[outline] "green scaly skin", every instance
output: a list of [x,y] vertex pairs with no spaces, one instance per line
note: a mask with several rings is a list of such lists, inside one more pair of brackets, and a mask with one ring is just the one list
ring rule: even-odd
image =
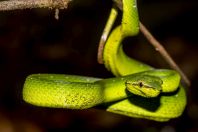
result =
[[[136,0],[123,0],[123,11],[122,24],[115,28],[109,36],[104,48],[103,60],[106,68],[110,71],[116,76],[123,76],[132,74],[145,71],[153,70],[154,68],[129,57],[123,52],[122,44],[121,43],[124,38],[138,34],[139,30],[139,22],[137,10],[136,5]],[[174,93],[160,95],[157,99],[152,101],[141,98],[129,98],[118,102],[111,105],[106,110],[115,113],[133,117],[144,118],[159,121],[167,121],[173,118],[179,117],[183,112],[185,108],[186,104],[186,96],[184,88],[180,85],[176,92],[172,91],[176,90],[171,87],[176,82],[173,75],[171,78],[167,78],[167,82],[168,81],[172,82],[170,83],[163,81],[163,85],[167,86],[166,92],[172,92]],[[158,106],[157,104],[155,101],[158,101]],[[111,13],[110,16],[115,14]],[[159,77],[161,75],[158,73]],[[136,105],[133,104],[136,103]]]
[[[88,77],[72,75],[50,74],[35,74],[28,76],[24,85],[23,93],[23,97],[25,101],[31,104],[44,107],[62,108],[75,109],[84,109],[92,107],[101,104],[114,102],[119,101],[107,106],[107,111],[109,111],[134,117],[138,116],[142,118],[147,118],[159,121],[166,120],[179,116],[182,112],[185,100],[185,95],[184,91],[180,90],[176,94],[169,96],[165,95],[160,97],[160,106],[157,107],[159,98],[151,99],[147,99],[141,98],[135,95],[130,93],[126,88],[126,82],[137,82],[137,78],[144,75],[153,77],[158,78],[163,81],[162,88],[160,91],[166,93],[170,87],[175,91],[179,85],[180,77],[177,72],[170,70],[149,70],[151,71],[142,72],[121,77],[105,79],[103,79]],[[153,81],[151,77],[151,79],[141,79],[141,83],[145,83]],[[159,108],[154,111],[152,110],[156,107]],[[143,107],[149,107],[146,109]],[[155,87],[155,82],[153,84]],[[152,88],[152,83],[150,85]],[[145,106],[141,106],[144,104]]]
[[114,78],[104,79],[72,75],[48,74],[35,74],[28,76],[25,82],[23,90],[23,99],[27,102],[34,105],[45,107],[77,109],[84,109],[99,105],[105,105],[107,111],[116,113],[132,117],[144,118],[159,121],[166,121],[172,118],[175,118],[181,115],[186,105],[186,96],[183,87],[178,87],[180,81],[180,77],[177,72],[170,70],[155,70],[151,67],[128,57],[124,53],[121,46],[121,41],[126,37],[136,35],[138,32],[138,18],[135,0],[123,0],[123,15],[122,24],[116,28],[114,30],[109,37],[105,46],[103,57],[104,57],[105,66],[117,76],[122,76]]
[[[103,58],[104,62],[106,68],[111,71],[114,75],[118,76],[122,76],[139,72],[153,69],[152,67],[133,59],[129,57],[123,52],[122,45],[122,40],[127,37],[137,35],[139,31],[139,22],[137,9],[135,0],[123,0],[123,11],[122,24],[115,28],[109,36],[104,48]],[[110,16],[115,14],[111,13]],[[115,10],[117,9],[113,9],[111,10]]]

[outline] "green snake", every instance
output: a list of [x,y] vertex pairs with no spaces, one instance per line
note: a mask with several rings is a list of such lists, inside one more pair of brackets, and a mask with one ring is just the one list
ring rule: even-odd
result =
[[[165,69],[155,69],[150,66],[129,57],[124,53],[121,42],[127,37],[136,35],[139,30],[139,25],[137,9],[135,0],[123,0],[123,10],[122,23],[114,29],[108,38],[104,48],[103,56],[103,60],[106,68],[118,77],[104,79],[91,77],[73,75],[55,74],[33,74],[27,77],[23,89],[23,99],[29,103],[37,106],[58,108],[77,109],[85,109],[97,106],[104,106],[103,108],[107,111],[128,116],[131,117],[144,118],[157,121],[167,121],[173,118],[179,117],[184,111],[186,104],[186,96],[184,88],[180,84],[180,76],[176,71]],[[116,14],[117,10],[113,7],[109,21],[113,21],[112,16]],[[111,25],[107,24],[106,26],[110,29]]]

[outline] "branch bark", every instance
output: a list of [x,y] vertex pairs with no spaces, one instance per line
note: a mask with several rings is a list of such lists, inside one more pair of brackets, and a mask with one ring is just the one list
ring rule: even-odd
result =
[[30,8],[28,9],[35,8],[51,8],[62,9],[67,8],[70,1],[71,0],[8,0],[6,1],[1,1],[0,4],[0,11],[6,11],[20,9],[25,9]]

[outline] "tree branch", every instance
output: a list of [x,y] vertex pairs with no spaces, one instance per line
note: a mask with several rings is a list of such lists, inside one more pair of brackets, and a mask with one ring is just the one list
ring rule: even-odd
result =
[[67,8],[68,4],[69,4],[70,0],[11,0],[7,1],[0,1],[0,11],[4,11],[20,9],[35,8],[51,8],[62,9]]

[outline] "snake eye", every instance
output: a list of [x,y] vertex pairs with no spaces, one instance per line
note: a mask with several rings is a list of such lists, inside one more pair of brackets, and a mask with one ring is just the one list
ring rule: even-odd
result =
[[139,82],[139,86],[141,89],[144,85],[143,82]]

